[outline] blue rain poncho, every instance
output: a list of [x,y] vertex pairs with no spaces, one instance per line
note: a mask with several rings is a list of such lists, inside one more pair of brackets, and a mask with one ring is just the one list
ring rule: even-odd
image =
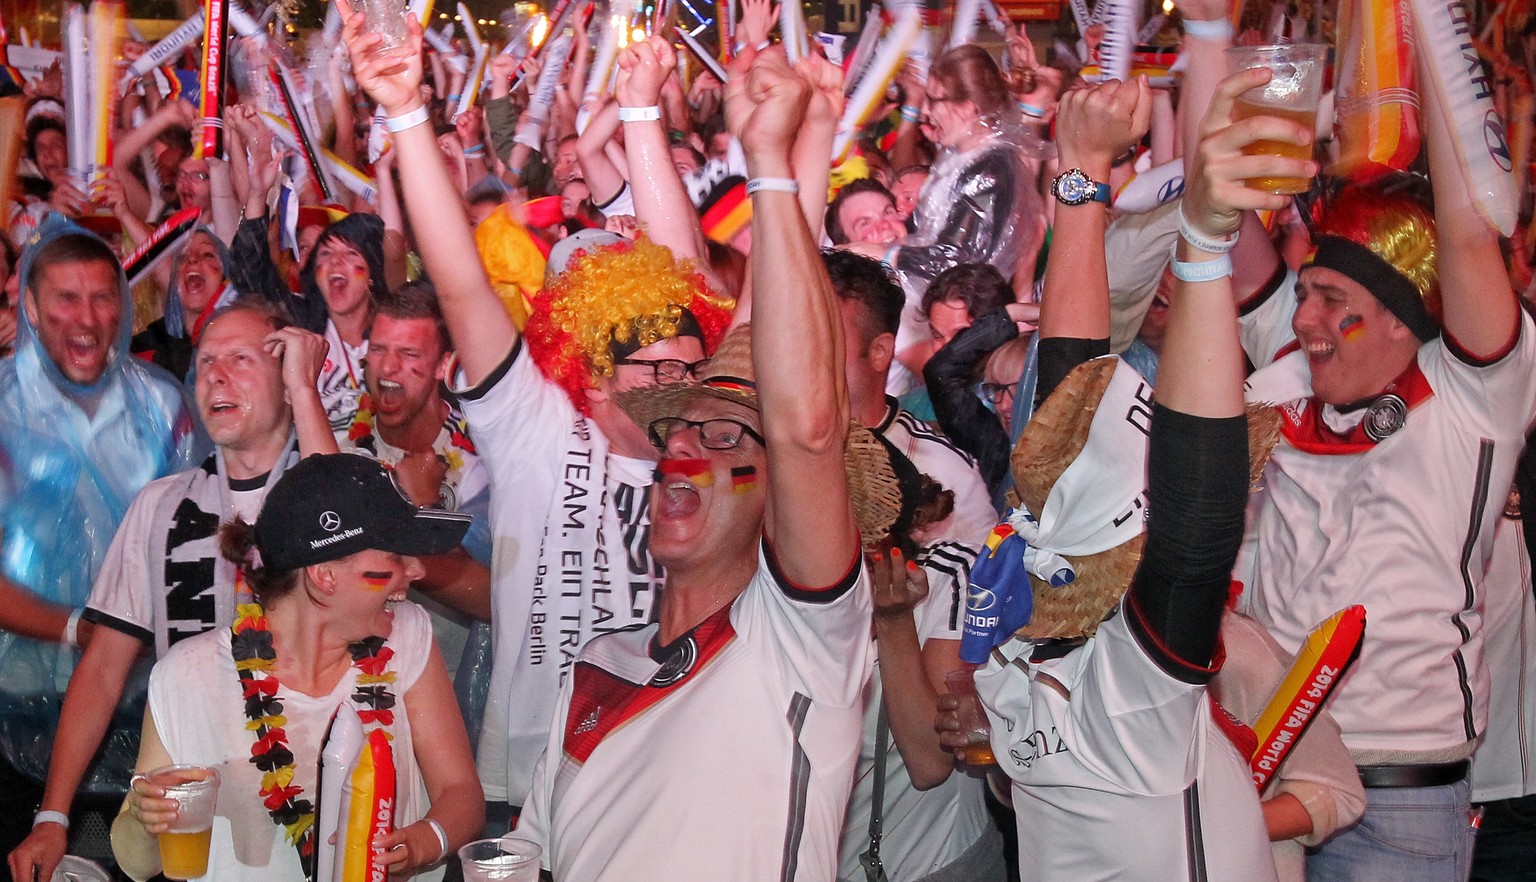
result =
[[[128,284],[119,271],[122,310],[116,342],[101,378],[85,386],[68,380],[44,351],[26,308],[19,309],[15,355],[0,361],[0,574],[51,603],[77,609],[83,606],[115,531],[133,497],[148,481],[195,465],[208,451],[183,388],[167,373],[128,355],[133,313]],[[59,643],[41,642],[0,631],[0,750],[19,771],[40,781],[45,777],[62,698],[79,653]],[[123,790],[137,750],[137,723],[109,733],[105,750],[83,785],[89,792]],[[19,268],[24,287],[39,248],[61,235],[90,233],[60,216],[50,215],[26,241]],[[95,398],[94,417],[76,402]]]

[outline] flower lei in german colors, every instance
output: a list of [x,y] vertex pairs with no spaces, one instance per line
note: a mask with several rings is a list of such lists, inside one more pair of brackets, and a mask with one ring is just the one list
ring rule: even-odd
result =
[[[464,461],[460,451],[473,455],[478,453],[469,435],[467,421],[459,414],[451,411],[442,428],[448,433],[448,447],[437,451],[448,463],[450,473],[456,474],[464,468]],[[365,392],[359,397],[356,414],[348,430],[348,440],[355,446],[377,457],[378,453],[375,438],[375,417],[371,395]],[[387,462],[385,468],[392,469]]]
[[[250,760],[263,774],[259,794],[274,823],[283,828],[287,841],[297,849],[307,879],[314,878],[315,837],[315,807],[311,800],[303,798],[303,788],[294,783],[295,758],[287,742],[282,701],[278,693],[279,683],[273,671],[277,658],[263,608],[258,602],[238,603],[232,631],[231,650],[242,689],[247,726],[255,737]],[[371,636],[348,647],[358,673],[352,699],[365,726],[389,727],[393,724],[395,697],[390,688],[397,676],[387,668],[394,654],[382,637]]]

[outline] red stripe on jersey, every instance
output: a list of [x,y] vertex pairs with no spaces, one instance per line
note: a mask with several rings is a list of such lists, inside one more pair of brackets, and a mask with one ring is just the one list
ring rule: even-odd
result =
[[670,694],[671,690],[690,681],[736,637],[729,616],[732,605],[728,604],[713,614],[690,633],[699,654],[686,675],[666,687],[632,683],[590,663],[578,661],[574,666],[573,694],[566,721],[563,745],[565,754],[577,763],[584,763],[606,736],[630,720],[638,716]]

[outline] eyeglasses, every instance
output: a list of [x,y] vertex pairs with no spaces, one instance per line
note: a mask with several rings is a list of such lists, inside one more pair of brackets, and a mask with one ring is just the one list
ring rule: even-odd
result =
[[204,182],[208,181],[210,176],[208,172],[198,172],[178,171],[177,176],[177,181],[200,182]]
[[760,445],[766,444],[762,435],[742,422],[727,418],[718,418],[701,421],[690,420],[678,417],[668,417],[655,420],[648,426],[648,434],[652,444],[658,448],[664,448],[672,435],[687,428],[698,428],[702,447],[714,450],[726,450],[735,449],[744,437],[750,437]]
[[1005,402],[1011,402],[1016,394],[1018,383],[981,383],[981,390],[989,402],[995,406],[1005,406]]
[[621,365],[647,367],[651,369],[653,381],[660,385],[670,385],[685,381],[693,376],[703,361],[688,362],[676,359],[643,360],[639,359],[617,359],[615,363]]

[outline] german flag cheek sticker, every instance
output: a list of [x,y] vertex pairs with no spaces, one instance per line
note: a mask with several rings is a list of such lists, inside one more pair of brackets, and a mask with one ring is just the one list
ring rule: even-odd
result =
[[366,571],[361,574],[362,581],[365,587],[372,591],[381,592],[387,589],[392,578],[392,574],[386,572]]
[[744,493],[750,491],[757,483],[757,470],[755,466],[735,466],[731,470],[732,493]]
[[663,460],[658,464],[657,471],[658,479],[681,478],[700,488],[711,487],[715,479],[711,464],[708,460],[699,459],[672,458]]

